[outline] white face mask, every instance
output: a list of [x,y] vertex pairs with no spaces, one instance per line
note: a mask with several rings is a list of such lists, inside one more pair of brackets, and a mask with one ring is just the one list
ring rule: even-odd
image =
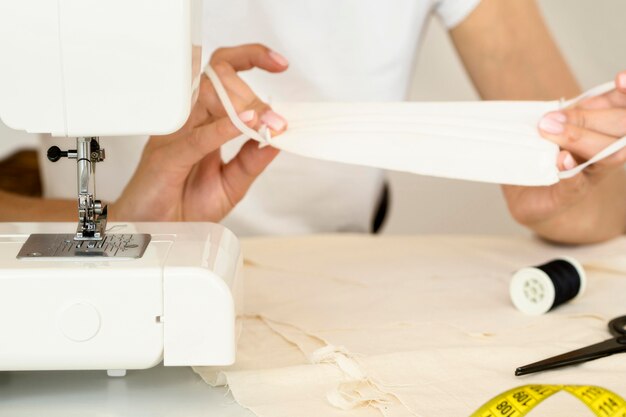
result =
[[617,141],[585,163],[571,170],[559,172],[556,164],[559,149],[557,145],[542,138],[537,131],[537,123],[545,113],[570,106],[585,98],[605,93],[615,88],[614,83],[604,84],[568,102],[506,101],[450,102],[352,103],[272,103],[272,108],[288,120],[289,130],[272,139],[266,129],[259,132],[249,128],[240,120],[220,80],[211,67],[207,66],[205,70],[232,122],[244,135],[260,142],[294,154],[323,160],[440,177],[511,185],[542,186],[555,184],[561,179],[572,177],[589,165],[609,156],[626,146],[626,137]]

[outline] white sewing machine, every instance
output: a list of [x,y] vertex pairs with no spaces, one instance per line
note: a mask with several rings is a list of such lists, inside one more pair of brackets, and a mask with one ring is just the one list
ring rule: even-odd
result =
[[63,158],[76,159],[78,187],[78,225],[74,233],[70,224],[0,224],[0,370],[107,369],[111,375],[123,375],[126,369],[150,368],[163,360],[165,365],[225,365],[234,362],[235,342],[236,289],[241,262],[239,243],[233,233],[216,224],[186,224],[160,223],[114,226],[107,231],[106,208],[95,196],[95,169],[106,158],[98,136],[163,134],[175,131],[186,121],[193,103],[195,75],[200,73],[200,50],[192,45],[193,18],[202,18],[194,0],[3,0],[0,4],[0,117],[8,126],[28,132],[77,137],[76,149],[64,151],[52,146],[47,153],[51,162]]

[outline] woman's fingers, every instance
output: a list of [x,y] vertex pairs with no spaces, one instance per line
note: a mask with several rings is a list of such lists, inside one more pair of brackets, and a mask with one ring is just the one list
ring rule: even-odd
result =
[[[221,62],[213,66],[213,68],[220,79],[236,111],[241,112],[247,109],[254,109],[259,115],[263,115],[270,110],[270,106],[257,97],[250,87],[240,78],[234,68],[229,64],[225,62]],[[211,115],[218,117],[222,117],[227,114],[210,80],[204,75],[200,87],[199,100]],[[280,118],[285,122],[284,118]]]
[[250,140],[244,145],[236,156],[224,166],[223,173],[223,181],[224,189],[229,201],[234,205],[238,203],[243,197],[254,181],[274,159],[278,155],[279,151],[275,148],[269,147],[260,148],[257,142]]
[[[557,144],[563,149],[568,151],[582,162],[591,158],[596,154],[610,145],[620,138],[626,136],[626,108],[612,108],[593,110],[574,108],[556,112],[549,113],[539,122],[539,128],[543,136]],[[597,172],[598,169],[609,167],[621,166],[626,161],[626,150],[622,150],[595,164],[590,169]]]
[[556,129],[560,127],[553,123],[559,123],[571,125],[598,132],[611,136],[620,137],[626,136],[626,108],[612,108],[596,110],[587,110],[579,108],[573,108],[556,112],[548,113],[545,117],[549,121],[540,120],[540,126],[544,125],[548,128],[552,126]]
[[[174,155],[181,166],[190,167],[199,162],[211,153],[219,150],[219,148],[227,142],[241,135],[241,133],[237,127],[232,124],[231,120],[227,117],[222,117],[210,123],[194,128],[190,133],[182,135],[170,144],[165,151]],[[282,133],[287,129],[287,125],[283,118],[270,110],[260,115],[257,111],[250,109],[239,113],[239,117],[249,128],[258,129],[263,125],[267,125],[271,129],[273,137]],[[258,142],[252,141],[254,143],[258,146]]]
[[[218,49],[211,58],[211,65],[224,87],[236,111],[253,110],[259,115],[261,122],[269,127],[275,135],[285,130],[288,122],[281,116],[271,110],[270,106],[257,97],[250,87],[240,78],[237,72],[257,67],[272,72],[282,72],[289,66],[287,60],[279,54],[260,44],[252,44],[236,47]],[[226,117],[226,112],[213,85],[207,77],[203,77],[200,85],[199,100],[201,106],[205,108],[212,117]]]
[[626,71],[625,71],[618,74],[615,81],[616,85],[616,89],[602,95],[584,100],[576,106],[583,109],[593,110],[606,109],[613,107],[617,107],[626,108]]
[[[270,109],[268,105],[258,98],[252,90],[239,76],[237,72],[251,69],[256,67],[271,72],[281,72],[287,69],[289,63],[283,56],[260,44],[251,44],[228,48],[221,48],[215,51],[210,60],[210,64],[224,86],[236,110],[255,109],[260,116]],[[203,77],[200,88],[199,100],[203,103],[210,113],[222,117],[225,112],[212,84],[207,77]]]
[[569,151],[561,150],[557,158],[557,166],[560,171],[565,171],[573,169],[578,165],[578,163],[573,156]]
[[[168,155],[163,156],[171,159],[170,164],[175,165],[183,169],[189,169],[208,155],[213,152],[218,151],[221,146],[227,142],[241,135],[241,133],[226,116],[218,119],[211,123],[197,127],[190,132],[177,138],[168,145],[160,150]],[[255,110],[247,110],[239,114],[239,118],[248,126],[253,128],[259,124],[259,117]]]
[[[554,201],[558,201],[560,205],[566,206],[576,201],[586,192],[587,180],[583,173],[579,173],[573,177],[561,180],[552,192]],[[559,154],[557,160],[557,165],[560,171],[564,171],[574,169],[578,164],[572,154],[568,151],[562,150]]]
[[263,45],[259,44],[250,44],[234,47],[222,48],[216,49],[209,62],[213,65],[223,62],[230,64],[236,71],[245,71],[257,67],[265,70],[269,72],[282,72],[288,68],[289,63],[285,57]]
[[184,127],[190,129],[206,123],[210,120],[210,115],[207,109],[203,105],[199,103],[195,103],[190,113],[190,115]]
[[[222,62],[217,64],[212,64],[212,67],[222,83],[236,111],[240,112],[251,106],[256,106],[255,111],[264,110],[257,108],[265,105],[244,81],[240,79],[235,70],[228,63]],[[212,83],[205,74],[201,80],[199,91],[198,100],[203,107],[212,115],[218,117],[226,116],[225,110]]]
[[626,94],[626,71],[623,71],[616,76],[616,85],[618,90],[623,93]]
[[618,138],[607,135],[575,125],[567,123],[562,114],[556,113],[550,113],[543,118],[539,124],[539,128],[543,137],[557,144],[561,148],[570,152],[577,157],[583,160],[587,160],[614,142]]
[[580,200],[582,196],[586,194],[590,183],[589,178],[582,173],[580,173],[570,178],[563,179],[553,187],[550,188],[551,196],[551,201],[554,201],[555,207],[559,207],[563,211]]
[[[257,67],[270,72],[281,72],[287,69],[288,63],[286,59],[279,54],[260,44],[252,44],[228,48],[221,48],[215,51],[211,58],[210,63],[227,91],[236,110],[241,111],[247,108],[255,109],[260,115],[270,107],[259,99],[246,83],[238,76],[237,72],[251,69]],[[212,84],[204,77],[199,98],[204,102],[211,113],[221,115],[225,114]]]
[[[269,127],[272,132],[272,136],[282,133],[287,127],[287,123],[286,119],[272,110],[270,106],[258,98],[245,82],[239,78],[238,74],[230,64],[223,62],[215,65],[214,69],[222,82],[236,111],[241,112],[248,109],[256,112],[259,116],[261,123]],[[202,106],[206,108],[213,117],[223,117],[227,115],[225,110],[212,84],[208,78],[203,77],[199,99]]]

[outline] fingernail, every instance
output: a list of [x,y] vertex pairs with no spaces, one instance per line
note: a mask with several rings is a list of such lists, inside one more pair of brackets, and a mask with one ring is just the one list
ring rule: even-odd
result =
[[549,115],[545,115],[539,123],[539,128],[545,132],[552,134],[559,134],[563,133],[565,128],[563,122],[556,120]]
[[567,121],[567,116],[562,112],[551,112],[547,114],[544,117],[554,120],[560,123],[565,124]]
[[577,165],[576,161],[574,159],[570,154],[567,154],[564,159],[563,161],[563,165],[566,170],[570,170],[576,167]]
[[274,61],[280,65],[285,67],[289,65],[289,61],[282,55],[274,51],[269,51],[269,55]]
[[253,110],[248,110],[243,112],[238,115],[239,119],[245,123],[249,122],[253,120],[255,116],[255,111]]
[[624,89],[626,90],[626,73],[620,73],[618,77],[618,82],[619,88]]
[[277,132],[283,130],[287,123],[285,119],[281,116],[271,110],[266,111],[261,117],[261,121],[268,126],[273,130]]

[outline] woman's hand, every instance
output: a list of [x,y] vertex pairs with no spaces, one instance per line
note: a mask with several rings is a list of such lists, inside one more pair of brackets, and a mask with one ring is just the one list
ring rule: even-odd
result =
[[[505,186],[504,190],[510,210],[517,221],[533,229],[540,235],[548,239],[568,243],[587,243],[601,241],[623,234],[626,228],[626,176],[624,172],[626,148],[589,167],[579,174],[549,187],[521,187]],[[542,136],[558,145],[561,149],[557,163],[560,170],[569,170],[584,162],[620,138],[626,136],[626,71],[616,77],[616,89],[604,95],[587,99],[572,108],[547,114],[539,123],[539,129]]]
[[[252,140],[248,141],[231,161],[224,163],[221,158],[220,147],[230,140],[239,136],[240,132],[229,120],[209,80],[203,75],[197,102],[186,124],[178,131],[169,135],[151,137],[145,148],[137,170],[119,199],[109,207],[109,218],[113,221],[220,221],[241,200],[255,179],[277,155],[278,151],[270,147],[261,148]],[[246,84],[238,77],[237,72],[257,67],[273,73],[281,72],[287,69],[289,63],[283,57],[261,45],[246,45],[237,47],[218,49],[211,58],[211,64],[222,81],[241,119],[251,128],[258,129],[263,124],[271,128],[273,136],[282,133],[287,127],[286,121],[258,98]]]

